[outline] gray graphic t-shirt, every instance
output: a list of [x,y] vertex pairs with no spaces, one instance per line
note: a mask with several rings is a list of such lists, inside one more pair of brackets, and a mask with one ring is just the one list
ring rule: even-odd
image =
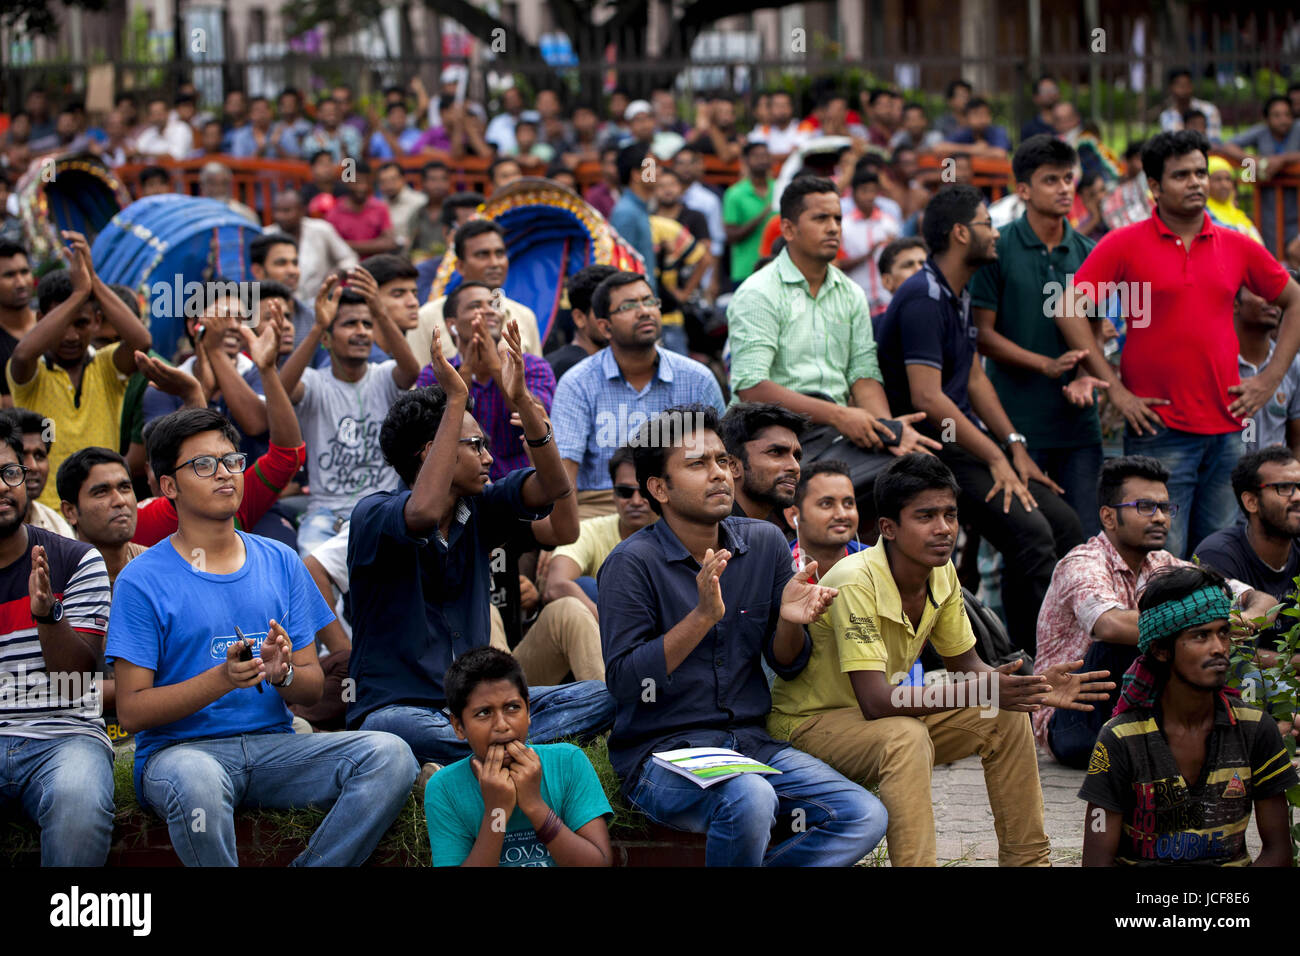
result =
[[396,361],[369,364],[361,381],[350,383],[336,378],[329,368],[305,370],[302,377],[304,392],[296,407],[307,449],[312,504],[348,514],[360,499],[375,492],[398,488],[399,476],[384,460],[379,441],[379,433],[386,414],[400,392],[393,378]]

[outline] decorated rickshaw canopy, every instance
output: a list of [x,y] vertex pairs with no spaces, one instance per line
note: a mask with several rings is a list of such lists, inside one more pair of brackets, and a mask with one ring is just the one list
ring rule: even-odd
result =
[[34,263],[50,259],[64,244],[59,234],[62,229],[83,233],[91,243],[120,210],[131,203],[130,194],[112,172],[90,153],[76,153],[50,156],[33,163],[19,180],[15,189],[28,248]]

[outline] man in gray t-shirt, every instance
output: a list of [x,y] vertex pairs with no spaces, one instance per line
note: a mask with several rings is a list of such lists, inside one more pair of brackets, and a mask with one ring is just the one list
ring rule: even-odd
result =
[[[328,278],[317,296],[313,331],[299,342],[280,375],[296,407],[307,447],[310,503],[299,524],[298,549],[304,557],[336,533],[360,499],[375,492],[396,489],[399,480],[396,472],[385,462],[379,444],[379,431],[392,402],[415,382],[421,368],[399,330],[381,304],[375,280],[360,266],[348,275],[348,289],[340,289],[336,277]],[[320,369],[307,368],[318,342],[330,353],[330,366]],[[368,361],[375,341],[392,352],[393,359],[378,364]]]

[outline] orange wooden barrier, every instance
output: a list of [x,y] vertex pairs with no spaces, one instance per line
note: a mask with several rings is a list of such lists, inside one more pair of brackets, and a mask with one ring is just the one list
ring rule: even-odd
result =
[[1252,217],[1257,228],[1263,233],[1263,211],[1265,203],[1271,203],[1274,223],[1274,249],[1279,259],[1284,259],[1286,214],[1287,209],[1296,210],[1300,216],[1300,175],[1300,162],[1288,164],[1264,182],[1256,182],[1253,186],[1253,204]]

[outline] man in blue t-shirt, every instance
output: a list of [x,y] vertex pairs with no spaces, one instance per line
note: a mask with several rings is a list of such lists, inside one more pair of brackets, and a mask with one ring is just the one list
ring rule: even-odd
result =
[[418,770],[407,747],[389,734],[347,733],[299,736],[292,733],[288,704],[313,704],[322,694],[323,677],[315,649],[316,637],[334,618],[297,555],[283,544],[235,530],[234,520],[243,492],[245,455],[236,451],[237,433],[225,418],[210,409],[186,408],[158,420],[149,436],[148,453],[163,494],[174,502],[179,530],[127,565],[116,581],[105,656],[115,665],[118,718],[123,727],[136,734],[135,789],[140,802],[166,819],[176,853],[186,865],[237,865],[234,810],[242,805],[271,808],[332,807],[295,865],[358,865],[365,861],[400,810]]
[[594,769],[581,749],[569,743],[529,746],[529,690],[519,661],[497,648],[483,646],[456,659],[444,676],[449,710],[456,735],[467,743],[474,755],[444,769],[431,779],[425,791],[425,814],[434,866],[610,866],[611,850],[605,817],[613,812]]
[[[527,390],[518,324],[510,319],[503,334],[502,391],[517,411],[535,468],[519,469],[494,482],[488,481],[492,459],[479,424],[467,410],[468,384],[442,355],[437,328],[431,350],[437,387],[421,388],[401,395],[387,414],[378,438],[386,461],[398,472],[403,487],[362,498],[353,511],[347,559],[350,587],[346,598],[354,637],[349,669],[358,695],[348,706],[347,727],[389,731],[405,739],[422,764],[446,764],[469,755],[470,748],[458,738],[445,711],[444,675],[455,658],[489,643],[492,571],[506,572],[504,544],[528,522],[546,518],[554,501],[573,493],[543,404]],[[602,682],[587,680],[554,687],[531,688],[532,739],[539,742],[598,734],[612,725],[614,701]]]

